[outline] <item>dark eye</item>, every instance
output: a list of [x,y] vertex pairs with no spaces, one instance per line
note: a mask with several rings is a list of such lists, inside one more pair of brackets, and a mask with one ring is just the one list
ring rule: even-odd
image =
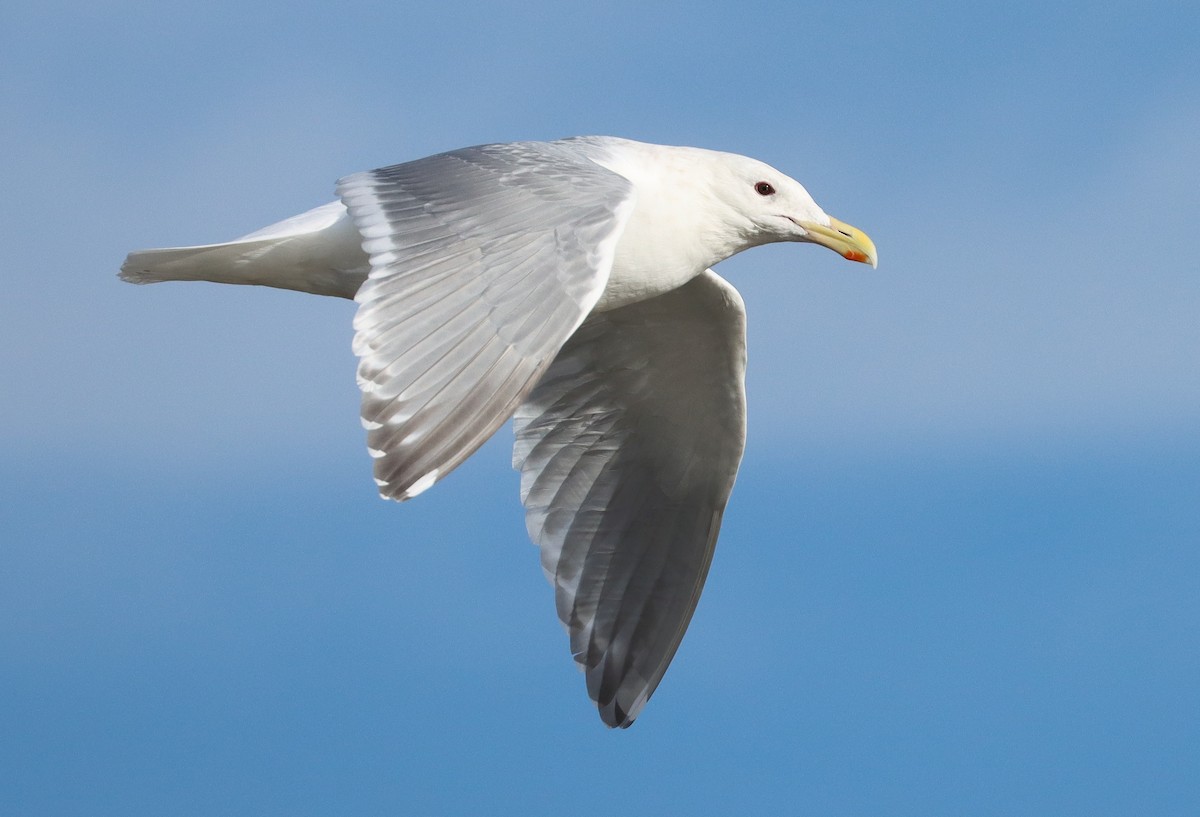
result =
[[757,193],[763,196],[768,196],[773,195],[776,191],[772,185],[764,181],[760,181],[755,184],[755,189]]

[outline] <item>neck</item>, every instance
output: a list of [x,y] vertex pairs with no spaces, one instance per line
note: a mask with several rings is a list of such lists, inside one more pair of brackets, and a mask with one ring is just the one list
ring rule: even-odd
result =
[[700,149],[632,143],[638,149],[598,152],[593,158],[597,163],[627,178],[637,186],[638,194],[633,210],[617,245],[613,268],[608,284],[596,308],[601,311],[659,295],[674,289],[726,258],[752,245],[753,240],[733,226],[713,217],[708,229],[697,230],[697,213],[727,211],[726,207],[714,197],[709,184],[699,180],[693,171],[698,153],[711,153]]

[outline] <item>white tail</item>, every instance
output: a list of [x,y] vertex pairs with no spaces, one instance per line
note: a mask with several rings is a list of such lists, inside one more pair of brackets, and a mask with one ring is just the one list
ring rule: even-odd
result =
[[369,271],[369,261],[361,246],[361,238],[341,202],[332,202],[230,242],[207,245],[143,250],[129,253],[118,276],[127,282],[141,284],[165,281],[207,281],[219,283],[268,286],[352,299]]

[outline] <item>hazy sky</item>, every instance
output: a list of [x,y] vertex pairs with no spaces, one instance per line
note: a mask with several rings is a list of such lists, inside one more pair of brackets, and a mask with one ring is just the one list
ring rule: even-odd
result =
[[[1193,239],[1200,212],[1200,7],[1193,3],[841,3],[420,5],[348,2],[326,9],[254,2],[174,6],[136,2],[31,3],[0,11],[0,263],[0,489],[0,814],[808,814],[829,815],[1196,814],[1200,800],[1200,270]],[[606,732],[587,699],[522,521],[507,429],[436,489],[403,506],[378,501],[359,424],[350,341],[353,305],[294,293],[205,285],[123,286],[114,275],[129,249],[227,240],[331,199],[338,176],[474,143],[592,133],[728,150],[761,158],[802,181],[826,211],[869,232],[880,249],[878,272],[795,244],[755,249],[720,266],[746,298],[750,328],[750,443],[703,601],[670,672],[632,730]]]

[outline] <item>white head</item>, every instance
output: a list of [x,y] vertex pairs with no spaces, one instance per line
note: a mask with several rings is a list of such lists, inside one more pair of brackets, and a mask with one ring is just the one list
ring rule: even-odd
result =
[[877,265],[877,254],[874,244],[865,233],[826,214],[801,184],[765,163],[739,155],[706,151],[712,158],[713,175],[710,195],[724,204],[748,246],[783,241],[809,242],[823,245],[850,260]]

